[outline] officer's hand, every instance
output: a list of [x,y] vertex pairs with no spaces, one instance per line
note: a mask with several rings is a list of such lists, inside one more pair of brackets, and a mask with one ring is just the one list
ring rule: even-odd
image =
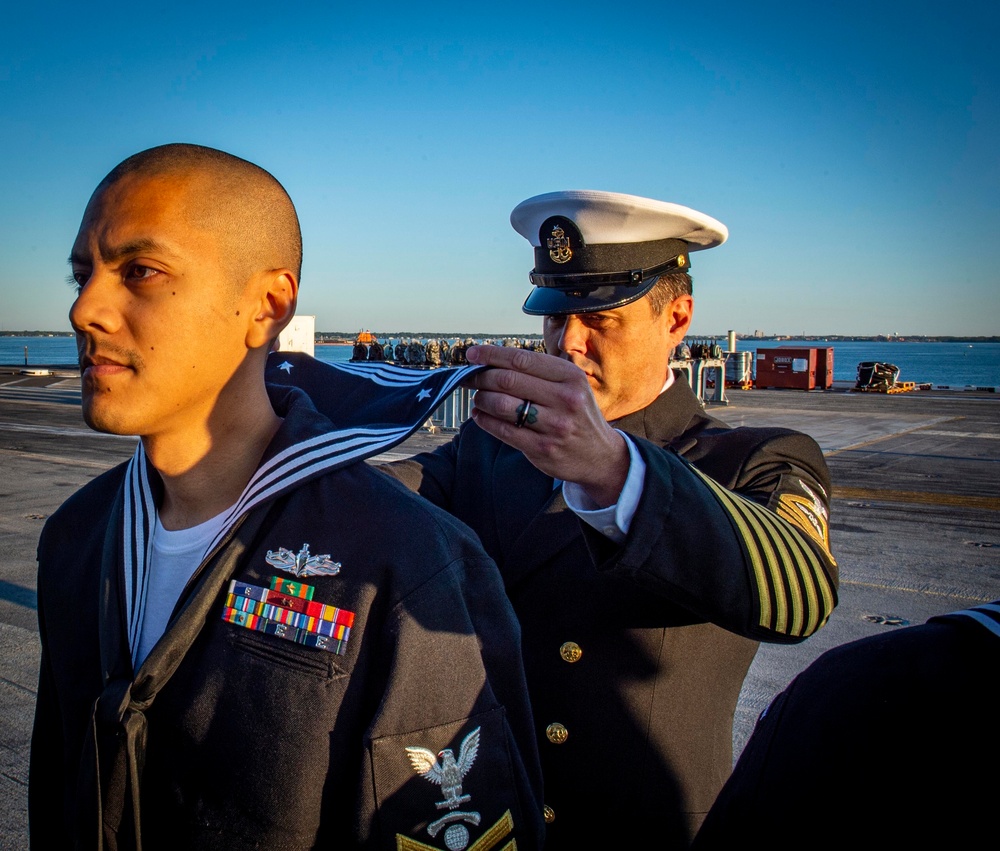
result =
[[546,474],[558,479],[578,483],[599,506],[608,506],[617,501],[628,473],[629,454],[625,439],[606,422],[598,406],[584,372],[572,363],[547,354],[512,347],[490,346],[472,346],[465,353],[469,363],[487,365],[494,368],[476,372],[462,384],[476,389],[472,416],[477,425],[507,444],[522,451],[531,463]]

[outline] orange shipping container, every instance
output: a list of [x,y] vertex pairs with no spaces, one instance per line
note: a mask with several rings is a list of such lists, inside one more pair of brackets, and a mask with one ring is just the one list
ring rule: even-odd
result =
[[[815,389],[817,385],[817,348],[808,348],[777,347],[772,349],[757,349],[755,386],[761,389],[772,388],[783,388],[807,390]],[[824,372],[826,369],[826,358],[824,352]]]

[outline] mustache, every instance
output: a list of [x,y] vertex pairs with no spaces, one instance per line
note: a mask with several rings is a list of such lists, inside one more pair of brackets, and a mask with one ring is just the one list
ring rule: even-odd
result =
[[78,362],[81,372],[94,363],[113,363],[132,368],[144,366],[144,361],[138,352],[117,344],[92,337],[77,335],[77,342]]

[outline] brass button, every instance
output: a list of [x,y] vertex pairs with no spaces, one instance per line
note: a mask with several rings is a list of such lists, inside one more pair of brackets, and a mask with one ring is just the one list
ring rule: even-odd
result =
[[582,657],[582,649],[576,642],[568,641],[561,645],[559,652],[562,659],[568,663],[575,663]]
[[550,723],[546,728],[546,735],[549,741],[554,744],[563,744],[567,739],[569,734],[567,728],[559,722]]
[[555,819],[555,814],[553,809],[549,805],[544,805],[543,812],[544,820],[546,824],[551,824]]

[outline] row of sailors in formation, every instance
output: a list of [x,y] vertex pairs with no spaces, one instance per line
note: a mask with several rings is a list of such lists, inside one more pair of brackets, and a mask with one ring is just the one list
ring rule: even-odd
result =
[[535,340],[506,338],[501,341],[493,340],[476,341],[471,338],[461,339],[451,342],[445,339],[432,338],[425,342],[415,339],[400,340],[394,344],[390,340],[383,344],[376,340],[367,343],[355,342],[351,358],[351,362],[366,361],[390,361],[402,365],[428,367],[462,365],[467,363],[465,352],[469,346],[480,343],[510,346],[544,352],[544,343],[540,340]]
[[[465,352],[467,347],[477,343],[472,338],[460,339],[452,343],[445,339],[432,338],[424,342],[414,339],[401,340],[393,344],[391,340],[383,344],[376,339],[368,343],[356,342],[353,349],[351,361],[388,361],[410,366],[450,366],[466,364]],[[685,341],[673,352],[673,357],[680,360],[717,358],[723,357],[722,349],[717,343],[697,342],[690,345]],[[504,338],[500,344],[544,352],[544,342],[540,339],[535,340]],[[483,340],[487,344],[496,344],[497,340]]]

